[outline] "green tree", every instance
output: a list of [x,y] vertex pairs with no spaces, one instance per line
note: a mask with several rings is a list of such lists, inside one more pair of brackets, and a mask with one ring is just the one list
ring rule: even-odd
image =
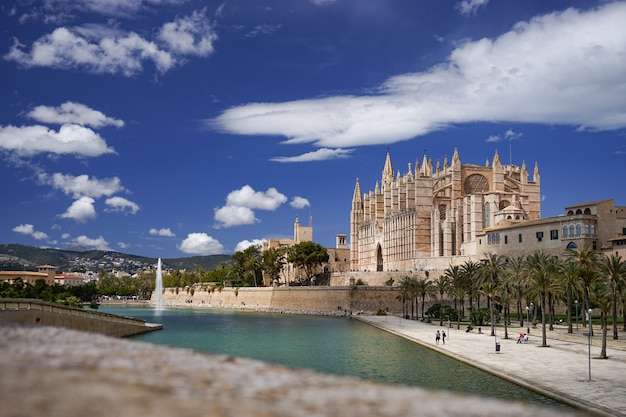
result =
[[295,244],[288,248],[287,261],[293,264],[295,268],[300,269],[304,272],[307,282],[311,283],[309,279],[313,278],[318,268],[329,261],[329,255],[326,248],[318,244],[311,241],[306,241]]
[[287,262],[286,257],[287,247],[278,247],[276,248],[270,248],[264,251],[262,255],[262,268],[267,274],[270,278],[271,282],[279,282],[281,274]]
[[600,311],[601,321],[602,341],[600,357],[603,359],[607,359],[607,354],[606,347],[607,349],[608,317],[613,306],[612,298],[613,300],[612,290],[609,284],[601,281],[596,281],[590,289],[590,294],[591,300],[597,307]]
[[613,339],[618,340],[617,306],[618,304],[618,298],[624,286],[624,283],[626,279],[626,261],[622,260],[621,256],[617,255],[611,255],[610,257],[605,256],[600,266],[601,273],[605,279],[611,294],[612,317]]
[[448,278],[451,286],[450,290],[455,299],[459,301],[459,312],[457,315],[457,329],[460,329],[460,322],[464,314],[464,303],[468,288],[467,277],[462,268],[458,266],[451,266],[445,270],[444,273]]
[[[421,301],[421,315],[423,321],[425,318],[425,301],[427,297],[431,297],[435,292],[434,288],[431,282],[429,281],[428,276],[425,278],[418,278],[415,283],[415,288],[416,294],[420,297]],[[425,273],[428,274],[428,272]]]
[[565,294],[567,309],[567,313],[568,333],[573,333],[572,318],[572,305],[574,297],[582,291],[581,282],[579,278],[579,267],[574,258],[570,257],[565,260],[562,265],[562,272],[560,276],[561,280],[561,285],[565,287]]
[[[599,270],[599,260],[600,254],[598,251],[583,247],[580,249],[567,249],[568,256],[574,259],[577,264],[579,273],[579,277],[582,284],[585,309],[591,309],[590,296],[590,290],[591,288],[599,277],[598,268]],[[585,319],[585,315],[583,315],[583,325],[586,325]]]
[[259,278],[261,277],[261,270],[262,258],[260,245],[252,245],[242,251],[239,251],[232,255],[232,273],[243,286],[257,286]]
[[506,258],[503,256],[494,254],[490,254],[481,261],[481,274],[483,279],[482,292],[484,295],[488,297],[488,307],[490,308],[491,320],[491,336],[495,336],[494,304],[500,285],[500,278],[504,271],[506,263]]
[[528,285],[529,292],[539,300],[541,312],[542,332],[542,346],[547,348],[547,339],[545,314],[548,295],[558,283],[556,279],[560,269],[560,265],[556,259],[542,251],[536,251],[526,258],[525,278]]
[[[435,290],[439,295],[439,304],[443,310],[443,295],[447,293],[451,288],[450,279],[445,275],[441,275],[434,281],[433,286]],[[439,316],[440,321],[439,325],[442,326],[443,324],[443,315],[441,310]]]

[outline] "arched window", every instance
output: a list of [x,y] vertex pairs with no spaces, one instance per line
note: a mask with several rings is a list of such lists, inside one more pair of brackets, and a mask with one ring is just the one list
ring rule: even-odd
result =
[[580,215],[582,214],[582,210],[581,209],[577,209],[576,211],[576,215]]
[[591,227],[591,234],[594,235],[596,234],[596,229],[595,225],[592,224]]
[[581,225],[580,224],[576,224],[576,235],[579,236],[580,236],[582,232],[581,227]]
[[446,213],[447,209],[446,205],[442,204],[438,206],[439,212],[439,217],[441,221],[446,220]]
[[569,210],[567,214],[569,216],[575,215],[573,214],[575,213],[571,210]]
[[483,223],[485,228],[490,227],[490,207],[489,203],[486,203],[484,207],[484,214]]
[[575,232],[574,234],[574,225],[570,225],[569,228],[569,232],[570,236],[574,236]]
[[587,215],[591,215],[591,211],[590,208],[586,208],[584,211],[584,214]]
[[589,235],[589,224],[586,224],[584,225],[585,235]]
[[568,228],[567,226],[563,226],[563,238],[567,238],[568,234]]
[[577,245],[573,242],[570,242],[567,246],[566,248],[569,249],[577,249]]
[[510,206],[511,204],[510,202],[506,200],[501,200],[499,204],[499,209],[501,210],[505,208]]

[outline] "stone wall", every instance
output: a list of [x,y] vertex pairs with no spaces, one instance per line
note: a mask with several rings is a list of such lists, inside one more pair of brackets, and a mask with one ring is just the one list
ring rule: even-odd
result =
[[60,305],[39,300],[21,299],[0,299],[0,320],[34,326],[54,326],[111,336],[122,337],[144,333],[149,331],[161,329],[161,325],[148,324],[143,320],[86,310]]
[[[213,289],[184,289],[166,288],[163,293],[163,298],[166,305],[185,305],[230,308],[265,309],[277,310],[330,312],[334,313],[351,312],[355,313],[362,312],[374,313],[380,309],[384,309],[393,314],[399,314],[401,310],[401,304],[396,298],[398,294],[397,288],[387,287],[372,287],[359,285],[355,286],[334,287],[330,286],[306,287],[253,287]],[[151,302],[155,301],[154,293]]]

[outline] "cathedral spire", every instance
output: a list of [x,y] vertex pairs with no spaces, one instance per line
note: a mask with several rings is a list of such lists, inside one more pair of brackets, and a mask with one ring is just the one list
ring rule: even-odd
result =
[[540,174],[539,169],[537,161],[535,164],[533,176],[533,182],[538,183],[540,180]]
[[429,165],[426,153],[426,150],[424,153],[422,164],[422,173],[421,171],[422,176],[430,176],[429,174],[428,167]]
[[383,184],[392,182],[394,177],[394,172],[392,166],[390,155],[389,151],[388,150],[386,157],[384,168],[382,174],[382,180]]
[[455,147],[454,153],[452,159],[452,166],[456,168],[460,168],[461,166],[461,162],[457,147],[456,149]]
[[521,172],[521,180],[523,184],[527,183],[528,179],[528,171],[525,162],[526,161],[522,161]]
[[358,177],[357,177],[355,186],[354,190],[353,199],[352,201],[354,205],[354,203],[359,203],[359,205],[362,201],[361,196],[361,192],[360,185]]
[[494,170],[500,170],[501,168],[501,162],[498,151],[496,149],[495,153],[492,166]]

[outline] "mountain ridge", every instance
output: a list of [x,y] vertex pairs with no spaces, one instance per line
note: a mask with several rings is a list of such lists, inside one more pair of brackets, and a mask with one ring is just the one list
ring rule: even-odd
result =
[[[0,270],[36,270],[37,266],[47,264],[56,266],[58,272],[80,272],[91,271],[98,272],[103,270],[109,272],[113,270],[126,272],[132,274],[156,268],[157,258],[147,257],[114,251],[94,250],[78,251],[74,250],[50,248],[40,248],[32,246],[17,244],[0,244]],[[230,263],[231,255],[222,254],[218,255],[197,256],[178,258],[162,258],[163,269],[184,269],[191,271],[196,267],[200,267],[206,270],[211,270],[223,263]]]

